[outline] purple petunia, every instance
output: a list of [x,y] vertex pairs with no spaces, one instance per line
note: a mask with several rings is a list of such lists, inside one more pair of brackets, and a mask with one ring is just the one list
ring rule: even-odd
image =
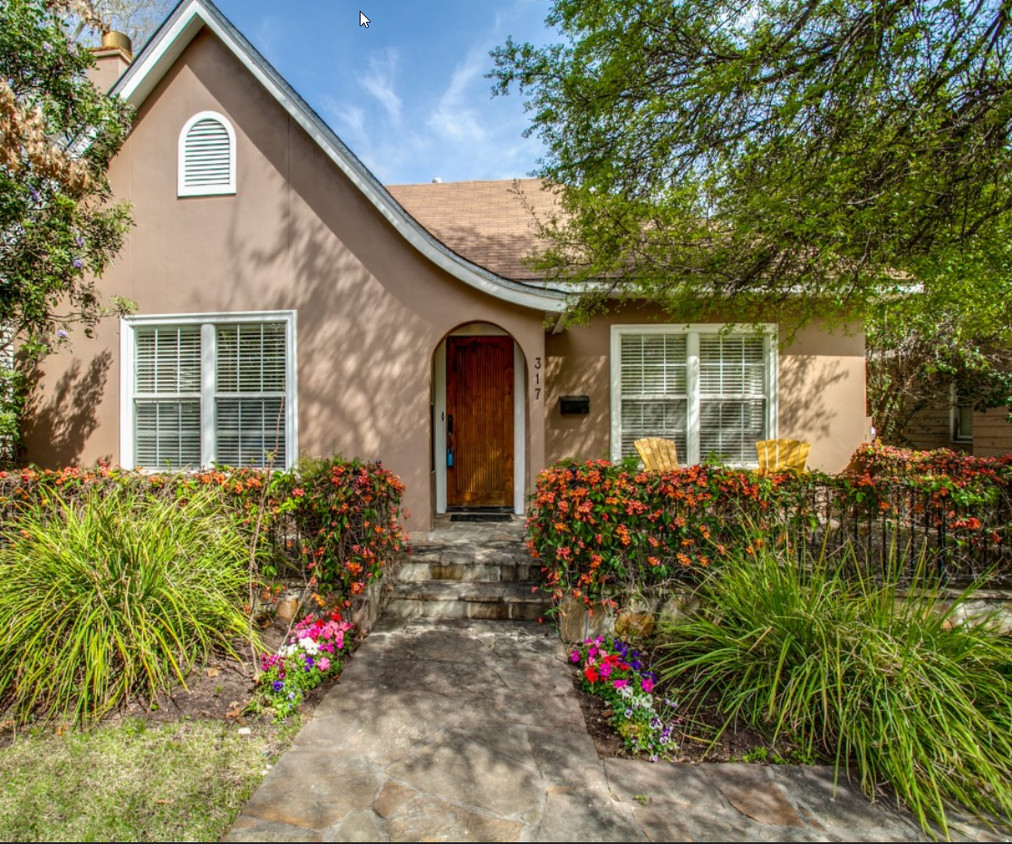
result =
[[284,682],[280,680],[275,680],[272,685],[273,691],[278,692],[282,691],[284,688]]
[[78,257],[73,259],[72,265],[75,269],[79,269],[83,268],[84,264],[82,259]]

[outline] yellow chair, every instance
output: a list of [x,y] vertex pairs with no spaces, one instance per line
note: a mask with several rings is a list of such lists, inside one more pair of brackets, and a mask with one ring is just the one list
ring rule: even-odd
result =
[[760,471],[783,471],[788,470],[800,472],[808,471],[806,466],[811,447],[811,443],[790,439],[772,439],[774,440],[759,441],[755,444]]
[[668,439],[655,437],[641,439],[634,442],[634,446],[640,457],[647,471],[671,471],[678,468],[677,452],[675,442]]

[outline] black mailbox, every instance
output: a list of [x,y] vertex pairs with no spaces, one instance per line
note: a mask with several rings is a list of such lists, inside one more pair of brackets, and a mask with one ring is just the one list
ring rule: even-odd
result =
[[590,404],[589,396],[560,396],[560,409],[562,415],[572,415],[589,414]]

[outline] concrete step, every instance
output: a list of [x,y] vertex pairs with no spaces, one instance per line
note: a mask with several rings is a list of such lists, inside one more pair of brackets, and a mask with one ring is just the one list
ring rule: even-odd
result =
[[535,621],[546,615],[551,605],[550,597],[534,584],[526,583],[440,581],[423,582],[403,582],[395,584],[385,606],[385,613],[396,618],[458,618]]
[[479,561],[470,556],[461,555],[461,559],[456,559],[451,555],[436,555],[428,556],[412,555],[401,558],[393,578],[399,582],[450,581],[473,582],[528,582],[539,575],[540,566],[527,555],[517,555],[502,561]]

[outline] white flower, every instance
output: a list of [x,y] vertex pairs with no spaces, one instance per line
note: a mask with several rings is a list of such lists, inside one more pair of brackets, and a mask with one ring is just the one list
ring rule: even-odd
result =
[[633,692],[632,688],[629,686],[624,686],[619,689],[619,694],[624,698],[629,698],[632,696]]
[[298,640],[298,645],[305,654],[314,655],[319,652],[319,644],[314,640],[307,637]]

